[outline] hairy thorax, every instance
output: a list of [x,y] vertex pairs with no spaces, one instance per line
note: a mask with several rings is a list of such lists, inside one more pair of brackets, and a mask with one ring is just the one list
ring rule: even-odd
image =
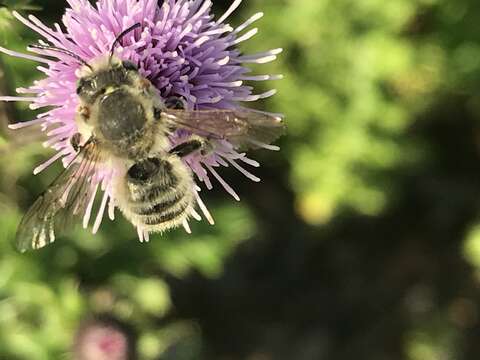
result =
[[147,157],[153,148],[164,148],[168,145],[166,136],[160,136],[168,133],[167,125],[162,123],[158,115],[164,107],[158,92],[148,80],[143,77],[135,70],[131,70],[114,58],[114,63],[107,66],[101,62],[90,75],[86,75],[80,78],[77,91],[80,103],[76,120],[79,132],[85,140],[92,136],[96,139],[99,146],[104,150],[115,156],[134,160]]

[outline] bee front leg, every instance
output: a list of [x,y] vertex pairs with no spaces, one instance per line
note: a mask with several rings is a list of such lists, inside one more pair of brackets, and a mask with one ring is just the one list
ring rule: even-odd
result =
[[86,141],[85,141],[83,137],[80,133],[76,133],[71,136],[69,141],[71,146],[72,146],[73,150],[77,153],[85,146],[89,143],[95,141],[93,138],[91,138]]
[[202,138],[198,136],[193,136],[186,141],[177,145],[171,149],[170,149],[169,153],[174,154],[182,158],[192,154],[200,150],[201,155],[206,156],[210,154],[213,150],[212,144],[206,139]]
[[76,152],[77,154],[81,147],[81,134],[79,133],[75,133],[70,139],[70,143],[75,152]]

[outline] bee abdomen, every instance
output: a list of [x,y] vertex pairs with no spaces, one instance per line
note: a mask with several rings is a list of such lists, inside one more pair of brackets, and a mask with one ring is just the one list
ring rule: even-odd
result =
[[159,185],[155,184],[148,188],[142,189],[142,191],[136,193],[133,199],[136,202],[155,202],[158,198],[162,197],[171,193],[171,189],[178,186],[178,179],[172,177],[171,182]]
[[124,182],[125,196],[123,200],[123,204],[119,204],[125,216],[136,226],[152,232],[159,232],[179,226],[190,216],[195,204],[194,183],[190,172],[178,157],[172,155],[160,158],[151,158],[138,162],[131,167]]
[[184,203],[174,209],[172,209],[169,211],[143,216],[143,220],[146,225],[156,225],[172,223],[176,222],[178,220],[183,220],[185,217],[186,211],[189,205],[188,203]]
[[176,194],[171,200],[167,200],[158,202],[146,203],[134,208],[134,212],[139,215],[147,215],[162,214],[168,212],[177,207],[181,206],[184,201],[184,194]]
[[157,201],[158,197],[167,196],[175,191],[179,186],[179,178],[173,171],[172,164],[166,161],[155,158],[151,158],[138,163],[132,166],[128,172],[127,185],[129,189],[130,197],[131,202],[135,204],[142,203],[149,203]]

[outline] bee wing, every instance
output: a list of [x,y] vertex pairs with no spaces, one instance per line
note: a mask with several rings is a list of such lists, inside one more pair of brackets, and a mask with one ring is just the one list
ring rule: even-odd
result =
[[99,157],[98,149],[93,141],[89,141],[82,147],[77,155],[62,173],[56,178],[45,192],[41,194],[23,217],[18,228],[15,241],[19,251],[24,252],[28,250],[39,249],[53,242],[57,231],[62,231],[69,226],[74,215],[85,211],[92,189],[90,180]]
[[186,110],[165,109],[163,113],[167,120],[173,122],[176,127],[184,128],[196,134],[210,138],[227,140],[236,147],[247,148],[266,147],[282,135],[285,131],[285,126],[281,117],[268,114],[250,109]]

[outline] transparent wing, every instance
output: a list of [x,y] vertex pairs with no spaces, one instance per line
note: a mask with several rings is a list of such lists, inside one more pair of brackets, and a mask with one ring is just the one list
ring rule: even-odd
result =
[[95,169],[95,165],[98,160],[100,155],[94,142],[89,141],[79,152],[75,158],[63,172],[56,178],[45,192],[40,195],[24,216],[18,228],[16,236],[16,245],[19,251],[24,252],[28,250],[39,249],[51,243],[55,240],[55,234],[62,231],[70,225],[74,215],[85,212],[92,189],[90,181]]
[[264,147],[270,144],[282,135],[285,131],[285,126],[283,121],[280,117],[249,109],[221,110],[182,110],[166,109],[163,113],[167,120],[173,122],[176,127],[183,128],[202,136],[215,139],[226,139],[236,147],[247,148]]

